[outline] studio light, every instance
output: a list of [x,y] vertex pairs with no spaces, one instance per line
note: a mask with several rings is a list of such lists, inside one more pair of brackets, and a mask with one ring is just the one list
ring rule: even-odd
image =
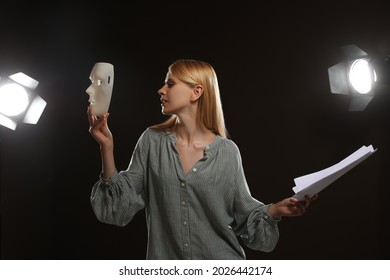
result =
[[389,66],[388,58],[382,60],[374,58],[361,49],[354,45],[347,45],[340,48],[344,55],[345,59],[332,67],[328,68],[328,72],[331,92],[335,94],[343,94],[351,96],[351,101],[349,107],[349,111],[363,111],[373,98],[379,89],[380,84],[384,84],[389,82],[388,72]]
[[47,103],[39,96],[34,91],[38,85],[39,82],[21,72],[9,76],[6,80],[0,77],[0,124],[10,129],[15,130],[19,122],[33,124],[37,123]]

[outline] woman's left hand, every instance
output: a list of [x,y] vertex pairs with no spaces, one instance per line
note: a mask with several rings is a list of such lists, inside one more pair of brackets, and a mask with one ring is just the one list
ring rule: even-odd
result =
[[318,195],[311,196],[313,197],[306,196],[304,200],[299,200],[293,197],[290,197],[269,206],[268,211],[271,216],[275,218],[279,218],[283,216],[299,216],[305,213],[307,209],[310,205],[312,201],[316,200],[318,197]]

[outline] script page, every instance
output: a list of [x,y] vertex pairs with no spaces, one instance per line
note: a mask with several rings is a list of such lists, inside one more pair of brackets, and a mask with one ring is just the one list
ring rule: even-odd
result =
[[378,150],[374,149],[372,145],[368,146],[363,146],[359,149],[338,163],[334,165],[317,172],[312,173],[302,176],[298,177],[294,179],[295,185],[296,186],[292,188],[295,193],[294,197],[300,199],[298,200],[303,200],[306,195],[310,197],[318,193],[350,170],[357,165],[367,158],[372,154]]

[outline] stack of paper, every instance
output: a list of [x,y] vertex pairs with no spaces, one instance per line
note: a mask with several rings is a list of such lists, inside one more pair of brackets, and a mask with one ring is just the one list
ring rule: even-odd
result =
[[371,144],[370,146],[363,146],[359,149],[338,163],[334,165],[323,170],[299,177],[294,179],[295,187],[292,188],[295,193],[294,197],[302,201],[307,194],[310,197],[318,193],[347,172],[360,163],[368,157],[373,153],[377,151],[377,149],[374,149]]

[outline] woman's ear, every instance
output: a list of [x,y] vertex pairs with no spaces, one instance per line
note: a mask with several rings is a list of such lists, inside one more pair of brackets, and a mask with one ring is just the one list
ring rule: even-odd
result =
[[192,96],[191,97],[191,101],[195,101],[198,100],[203,93],[204,89],[202,85],[198,85],[194,87]]

